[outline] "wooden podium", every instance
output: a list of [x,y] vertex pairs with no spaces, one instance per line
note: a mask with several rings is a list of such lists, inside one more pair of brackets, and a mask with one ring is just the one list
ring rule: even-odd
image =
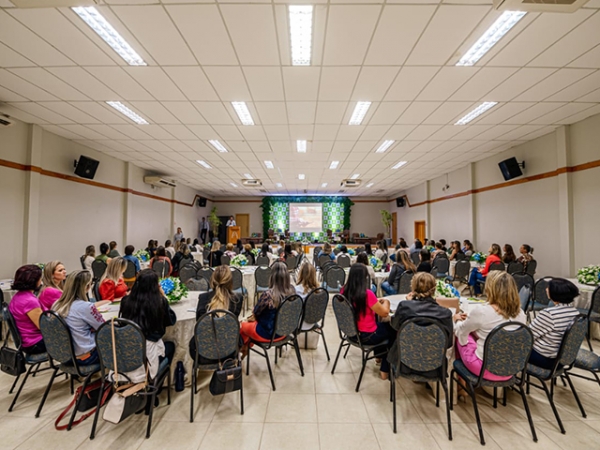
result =
[[227,227],[227,243],[231,243],[235,245],[236,244],[238,239],[241,239],[241,228],[238,226],[229,226],[231,227]]

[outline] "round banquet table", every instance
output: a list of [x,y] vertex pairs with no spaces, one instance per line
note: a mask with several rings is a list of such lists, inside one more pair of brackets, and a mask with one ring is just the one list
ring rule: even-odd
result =
[[17,291],[11,289],[11,287],[13,280],[11,279],[3,279],[5,280],[0,280],[0,288],[2,292],[4,300],[7,304],[11,301],[12,297],[16,294]]
[[[580,294],[574,301],[574,305],[576,308],[588,310],[591,306],[592,295],[594,291],[598,286],[579,283],[576,278],[569,278],[566,280],[570,281],[576,285],[580,292]],[[600,324],[593,322],[591,324],[591,338],[595,339],[600,340]]]

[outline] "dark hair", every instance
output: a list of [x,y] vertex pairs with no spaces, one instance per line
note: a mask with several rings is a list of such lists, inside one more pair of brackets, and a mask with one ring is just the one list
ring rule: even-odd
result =
[[37,285],[38,281],[42,278],[42,269],[36,265],[24,265],[17,270],[14,277],[14,280],[11,286],[13,290],[22,291],[32,291],[37,289]]
[[435,247],[436,249],[440,249],[441,250],[443,246],[441,242],[437,242],[436,244],[435,242]]
[[415,249],[422,249],[423,247],[423,246],[422,242],[418,239],[416,239],[415,242]]
[[269,252],[270,248],[268,243],[263,243],[261,249],[259,256],[266,257]]
[[446,240],[444,239],[440,239],[439,242],[444,246],[446,246]]
[[139,272],[129,295],[123,299],[120,308],[120,316],[125,319],[131,320],[139,325],[143,331],[145,335],[162,330],[165,322],[166,302],[159,288],[159,276],[151,269],[144,269]]
[[365,242],[365,253],[368,255],[372,255],[372,252],[371,245],[368,241],[366,244]]
[[361,263],[365,265],[368,265],[369,263],[368,257],[366,253],[364,252],[360,252],[357,256],[356,263]]
[[400,248],[408,248],[408,246],[405,240],[401,240],[399,244]]
[[286,256],[291,255],[292,255],[292,251],[291,244],[287,243],[286,245],[285,243],[284,251]]
[[522,246],[526,251],[526,252],[531,254],[532,252],[533,254],[534,248],[527,244],[522,244]]
[[508,263],[516,261],[516,256],[513,249],[512,245],[508,244],[504,244],[504,249],[503,262]]
[[116,248],[117,244],[117,242],[115,241],[111,241],[109,244],[111,250],[115,248]]
[[103,243],[100,244],[99,249],[101,254],[105,254],[109,251],[109,247],[108,244],[107,244],[103,242]]
[[165,248],[170,247],[172,243],[171,240],[166,240],[164,246]]
[[195,245],[199,244],[199,241],[196,237],[193,242],[192,245],[197,246]]
[[370,282],[367,267],[363,264],[355,264],[351,266],[346,284],[344,287],[344,295],[350,301],[358,315],[359,316],[365,315],[367,311],[367,290],[369,287]]
[[148,243],[148,247],[149,249],[154,248],[154,240],[149,240]]
[[156,251],[155,256],[160,257],[166,257],[166,252],[164,247],[163,246],[159,246]]
[[580,294],[578,288],[571,282],[565,279],[559,278],[552,278],[548,285],[549,296],[552,301],[563,304],[568,304],[572,303],[575,298]]
[[133,245],[127,245],[124,250],[126,256],[127,255],[132,255],[135,249]]
[[241,239],[237,239],[236,246],[236,247],[241,248],[243,248],[243,245]]
[[426,249],[422,249],[420,252],[422,262],[423,261],[429,261],[431,257],[431,256],[430,252]]
[[345,254],[349,251],[348,250],[347,246],[343,245],[340,248],[340,252]]
[[251,240],[250,245],[253,250],[255,248],[255,244],[254,241],[252,241]]

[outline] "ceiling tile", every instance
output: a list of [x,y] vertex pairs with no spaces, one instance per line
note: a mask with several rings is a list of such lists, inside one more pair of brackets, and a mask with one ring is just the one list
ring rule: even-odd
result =
[[254,101],[283,101],[284,99],[283,85],[282,80],[281,71],[279,67],[244,67],[243,70],[250,89],[250,92]]
[[398,72],[398,67],[368,67],[364,66],[361,71],[350,99],[358,101],[378,101],[382,99],[389,88],[393,80],[395,79]]
[[460,87],[449,99],[452,101],[472,101],[485,100],[486,95],[494,88],[514,74],[519,69],[515,68],[493,68],[485,67],[481,69]]
[[420,124],[431,114],[442,104],[439,102],[413,102],[405,111],[400,117],[397,122],[399,124]]
[[163,68],[166,73],[188,100],[193,101],[195,100],[204,101],[218,100],[218,97],[201,68],[199,67],[187,67],[165,67]]
[[288,101],[310,101],[317,100],[317,95],[319,83],[320,68],[316,67],[283,67],[282,70],[285,89],[285,99]]
[[205,71],[211,83],[216,90],[222,101],[250,101],[251,99],[250,93],[247,87],[241,68],[237,67],[204,67]]
[[34,66],[34,63],[0,42],[0,59],[2,67],[21,67]]
[[517,72],[485,96],[488,101],[507,101],[511,100],[552,74],[556,69],[542,68],[522,68]]
[[319,90],[319,101],[347,101],[353,89],[359,73],[360,69],[359,67],[323,67],[321,73],[321,78]]
[[264,125],[287,124],[288,123],[286,106],[284,102],[257,102],[255,105],[257,111],[260,118],[261,123]]
[[400,71],[385,97],[385,101],[411,101],[415,99],[423,89],[435,75],[439,71],[439,67],[410,67],[404,66]]
[[63,81],[71,86],[84,93],[92,99],[102,101],[115,100],[119,98],[118,95],[104,84],[80,67],[55,67],[53,68],[47,68],[50,72]]
[[143,116],[147,117],[149,122],[156,124],[180,124],[179,120],[174,116],[159,102],[137,102],[130,102],[136,109],[140,111]]
[[555,93],[574,83],[593,72],[593,69],[560,69],[530,88],[514,100],[519,101],[541,101]]
[[53,75],[49,72],[41,68],[12,68],[11,72],[20,77],[55,95],[63,100],[88,100],[88,97],[70,86]]
[[[54,100],[58,100],[54,95],[32,84],[20,77],[4,69],[0,69],[0,85],[7,89],[28,99],[33,101]],[[2,98],[2,100],[7,100],[9,99]]]
[[206,122],[195,107],[189,102],[162,102],[162,105],[182,123],[185,124],[205,124]]
[[290,124],[312,124],[315,122],[316,106],[316,102],[289,102],[289,100],[286,104],[288,115],[288,119]]
[[126,100],[155,100],[152,96],[120,67],[85,67],[86,70],[103,83],[119,95],[119,99]]
[[129,75],[133,78],[152,95],[156,99],[160,101],[171,101],[186,100],[186,98],[164,71],[159,67],[126,67],[125,69]]

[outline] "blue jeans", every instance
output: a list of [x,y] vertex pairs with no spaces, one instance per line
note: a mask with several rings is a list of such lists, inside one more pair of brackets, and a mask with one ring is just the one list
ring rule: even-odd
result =
[[381,286],[382,290],[388,295],[396,295],[397,293],[396,289],[386,281],[384,281]]
[[480,286],[478,282],[485,282],[486,277],[483,276],[477,269],[473,269],[471,272],[468,283],[469,286],[473,286],[475,295],[481,294],[481,291]]
[[370,290],[375,294],[377,293],[377,288],[375,284],[371,284]]
[[365,345],[376,345],[388,339],[388,344],[378,347],[375,351],[376,354],[386,353],[380,356],[381,358],[381,363],[380,372],[389,373],[390,368],[389,363],[387,360],[387,353],[395,340],[396,332],[391,326],[389,322],[377,322],[377,330],[372,333],[360,332],[360,340]]
[[90,352],[90,356],[87,359],[83,360],[77,360],[78,365],[83,366],[87,366],[99,363],[99,356],[96,348]]

